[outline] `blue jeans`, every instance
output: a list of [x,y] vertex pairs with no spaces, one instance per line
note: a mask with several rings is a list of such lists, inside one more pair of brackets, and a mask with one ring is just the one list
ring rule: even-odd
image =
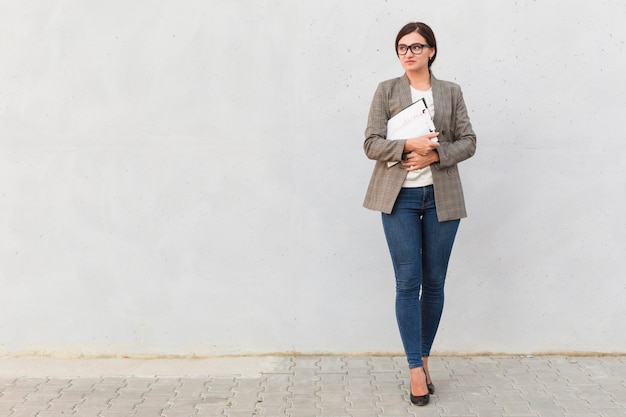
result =
[[433,186],[415,188],[402,188],[391,214],[382,214],[383,226],[394,269],[396,281],[396,318],[410,369],[423,366],[422,357],[428,357],[438,328],[443,309],[444,299],[444,284],[451,252],[460,220],[439,222],[437,218]]

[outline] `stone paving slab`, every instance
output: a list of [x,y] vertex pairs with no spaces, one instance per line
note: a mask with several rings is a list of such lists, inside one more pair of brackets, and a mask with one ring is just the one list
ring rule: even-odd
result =
[[409,375],[404,357],[394,356],[286,356],[259,358],[218,358],[200,361],[188,360],[145,361],[139,360],[60,360],[40,358],[0,358],[0,417],[56,417],[60,416],[89,417],[189,417],[193,416],[262,417],[395,417],[400,416],[453,417],[626,417],[626,357],[575,357],[553,356],[531,357],[432,357],[430,365],[436,391],[427,407],[415,407],[408,402]]

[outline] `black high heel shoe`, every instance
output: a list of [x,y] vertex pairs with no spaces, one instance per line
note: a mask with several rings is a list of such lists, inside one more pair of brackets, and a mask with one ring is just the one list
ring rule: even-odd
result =
[[410,397],[411,403],[417,406],[424,406],[428,404],[430,398],[430,394],[426,393],[428,394],[421,396],[414,396],[411,392]]
[[[430,387],[428,387],[428,393],[424,395],[420,396],[415,396],[412,394],[412,390],[410,386],[410,399],[411,403],[417,406],[424,406],[428,404],[429,403],[430,395]],[[433,387],[433,392],[434,390],[434,385]],[[425,375],[425,379],[426,379],[426,375],[424,374]]]

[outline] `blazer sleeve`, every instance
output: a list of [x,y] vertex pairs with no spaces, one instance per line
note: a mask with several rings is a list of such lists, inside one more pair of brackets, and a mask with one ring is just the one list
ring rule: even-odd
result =
[[450,167],[473,156],[476,149],[476,137],[471,124],[463,97],[462,91],[459,86],[455,86],[452,95],[452,101],[453,117],[451,129],[452,129],[452,141],[441,141],[439,146],[436,150],[439,155],[440,161],[435,164],[438,168],[445,168]]
[[384,83],[380,83],[374,95],[370,108],[367,127],[365,133],[364,150],[366,155],[369,159],[386,162],[395,162],[401,160],[405,144],[405,140],[386,140],[387,123],[391,116],[390,109],[391,89]]

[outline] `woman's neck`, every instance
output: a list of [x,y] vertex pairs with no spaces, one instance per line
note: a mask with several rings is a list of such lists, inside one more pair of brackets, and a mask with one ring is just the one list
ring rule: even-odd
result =
[[407,71],[406,74],[412,87],[419,90],[427,90],[431,88],[431,80],[430,73],[427,69],[426,71],[414,72]]

